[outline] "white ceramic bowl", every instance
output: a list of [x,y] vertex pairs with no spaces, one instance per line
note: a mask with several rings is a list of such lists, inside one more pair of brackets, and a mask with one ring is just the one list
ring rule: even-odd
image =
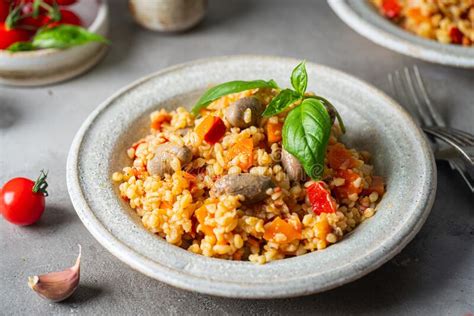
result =
[[67,180],[69,193],[76,211],[86,227],[103,246],[125,263],[151,277],[181,288],[221,296],[248,298],[286,297],[320,292],[354,280],[377,268],[403,249],[419,230],[428,215],[434,199],[436,187],[436,171],[432,153],[423,134],[401,107],[377,89],[347,74],[319,65],[307,63],[309,78],[308,91],[315,91],[331,100],[342,114],[348,130],[343,141],[356,148],[368,150],[372,153],[376,172],[386,178],[387,191],[379,205],[375,216],[362,224],[338,243],[323,250],[262,265],[204,257],[172,245],[144,229],[138,217],[119,196],[117,185],[111,181],[111,174],[130,163],[125,150],[135,141],[148,133],[149,113],[162,107],[171,110],[180,105],[191,106],[209,85],[232,80],[275,79],[281,86],[290,86],[289,77],[293,68],[299,61],[274,57],[237,56],[202,60],[166,69],[142,79],[119,91],[96,109],[82,125],[71,146],[67,166]]
[[466,47],[455,45],[443,44],[433,40],[429,40],[415,35],[403,29],[380,15],[368,0],[328,0],[329,4],[335,12],[344,22],[361,35],[384,47],[406,55],[432,62],[452,66],[470,68],[474,68],[474,47]]
[[[22,86],[34,86],[50,84],[69,79],[81,74],[97,64],[104,55],[107,49],[107,45],[100,43],[89,43],[89,44],[78,46],[63,50],[57,49],[47,49],[34,51],[11,53],[0,49],[0,84]],[[89,30],[107,37],[108,27],[108,6],[105,0],[82,0],[69,8],[77,12]]]

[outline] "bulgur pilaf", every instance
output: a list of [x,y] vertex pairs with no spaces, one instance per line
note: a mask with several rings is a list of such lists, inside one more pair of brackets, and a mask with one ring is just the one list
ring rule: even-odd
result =
[[[259,87],[217,97],[195,115],[181,106],[171,113],[163,109],[150,114],[151,125],[150,134],[136,142],[126,151],[132,163],[111,176],[119,185],[119,193],[140,216],[145,229],[166,239],[170,243],[204,256],[235,260],[248,260],[259,264],[322,249],[341,240],[344,235],[375,214],[377,205],[386,190],[382,178],[374,175],[369,153],[348,148],[338,140],[344,130],[339,115],[339,124],[334,123],[334,108],[327,107],[325,114],[330,120],[327,143],[323,147],[323,167],[310,177],[295,157],[286,150],[284,125],[289,113],[302,106],[306,99],[315,98],[314,94],[306,93],[306,82],[299,87],[296,68],[294,74],[299,100],[289,99],[285,108],[275,111],[275,115],[267,115],[271,103],[284,91],[276,87]],[[304,82],[306,72],[302,63],[301,73]]]
[[422,37],[435,40],[441,43],[468,46],[472,46],[474,42],[474,0],[370,0],[379,10],[381,14],[393,21],[407,30]]

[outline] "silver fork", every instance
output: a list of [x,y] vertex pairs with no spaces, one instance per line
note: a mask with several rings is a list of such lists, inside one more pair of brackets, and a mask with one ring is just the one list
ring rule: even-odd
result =
[[417,119],[424,131],[428,134],[448,144],[459,153],[463,160],[455,159],[450,159],[449,162],[452,168],[456,169],[460,173],[472,192],[474,192],[474,179],[471,178],[467,169],[473,168],[474,164],[473,150],[474,142],[474,136],[468,133],[450,127],[446,127],[446,123],[434,106],[429,98],[418,68],[415,65],[412,70],[405,67],[402,72],[397,70],[392,74],[388,74],[388,79],[392,90],[392,94],[404,105],[410,108],[411,112]]

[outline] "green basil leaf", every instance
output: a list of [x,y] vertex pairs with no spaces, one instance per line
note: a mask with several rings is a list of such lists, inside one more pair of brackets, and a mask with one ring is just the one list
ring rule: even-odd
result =
[[30,42],[16,42],[8,47],[7,50],[11,52],[30,51],[35,49],[34,45]]
[[62,24],[52,28],[46,27],[40,29],[34,37],[32,43],[37,48],[57,48],[62,49],[85,44],[91,42],[109,43],[107,39],[100,35],[90,32],[84,28],[73,25]]
[[299,94],[294,91],[290,89],[284,89],[275,97],[272,100],[265,110],[262,115],[268,117],[276,115],[301,98]]
[[283,130],[283,147],[300,161],[307,175],[314,179],[320,179],[324,169],[324,161],[326,150],[330,135],[331,127],[330,117],[322,102],[322,101],[312,98],[303,100],[302,104],[290,111],[284,123]]
[[346,131],[345,125],[339,113],[332,103],[331,103],[326,99],[320,96],[309,96],[306,98],[313,98],[321,101],[326,104],[327,104],[333,108],[335,112],[336,118],[338,122],[342,132],[344,134]]
[[294,89],[302,96],[303,96],[306,91],[307,87],[307,82],[308,80],[307,73],[305,65],[305,61],[302,61],[300,64],[295,67],[292,73],[291,78],[291,83]]
[[196,115],[200,112],[199,111],[215,100],[226,95],[252,89],[261,88],[269,88],[278,89],[278,86],[274,80],[267,81],[261,80],[256,80],[254,81],[233,81],[224,83],[216,86],[206,91],[197,102],[192,109],[192,113]]

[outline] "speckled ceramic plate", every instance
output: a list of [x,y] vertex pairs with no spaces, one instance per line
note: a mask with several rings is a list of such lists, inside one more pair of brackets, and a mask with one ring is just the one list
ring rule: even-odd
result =
[[67,172],[68,189],[75,209],[86,227],[99,242],[113,254],[132,267],[153,278],[184,289],[221,296],[247,298],[265,298],[297,296],[328,290],[361,277],[380,266],[399,252],[417,233],[428,215],[434,199],[436,184],[436,171],[431,151],[421,131],[399,105],[375,88],[347,74],[319,65],[308,63],[309,83],[308,90],[315,91],[331,100],[342,114],[348,131],[343,140],[351,146],[372,152],[377,173],[386,177],[387,192],[378,206],[378,213],[338,243],[323,250],[262,265],[203,257],[172,245],[143,228],[138,218],[125,202],[119,198],[117,187],[111,180],[111,174],[130,162],[125,151],[133,142],[148,133],[149,113],[162,107],[172,110],[180,105],[191,106],[209,85],[232,80],[275,79],[281,86],[289,86],[289,74],[298,61],[284,58],[251,56],[236,56],[201,60],[163,70],[144,78],[121,90],[98,107],[85,122],[75,137],[68,157]]
[[442,44],[436,41],[425,39],[410,33],[381,16],[371,4],[366,0],[328,0],[329,4],[335,12],[343,21],[360,34],[378,44],[400,53],[428,61],[441,64],[459,67],[474,68],[474,48],[455,45],[450,45]]

